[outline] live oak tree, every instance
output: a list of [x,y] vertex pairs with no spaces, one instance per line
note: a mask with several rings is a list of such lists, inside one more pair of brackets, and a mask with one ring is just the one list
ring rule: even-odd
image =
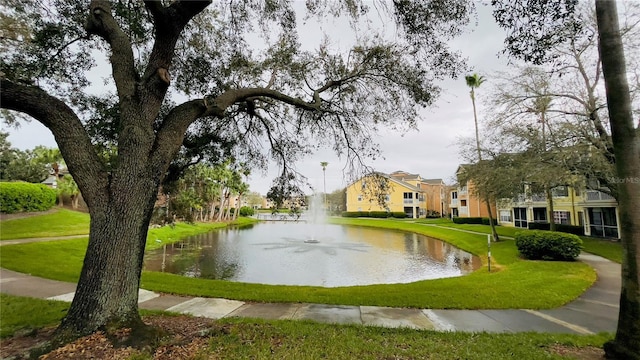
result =
[[[623,45],[616,2],[608,0],[595,0],[598,45],[606,94],[611,132],[611,141],[615,158],[616,176],[615,180],[618,184],[618,201],[623,252],[622,267],[622,282],[617,331],[614,340],[605,344],[605,351],[608,357],[619,359],[640,359],[640,123],[634,123]],[[501,25],[511,32],[506,44],[510,53],[526,60],[539,63],[544,61],[550,46],[567,40],[565,30],[578,28],[580,23],[574,19],[576,0],[555,0],[544,2],[533,1],[513,2],[502,0],[493,0],[496,18]]]
[[[445,44],[466,25],[473,5],[464,0],[448,1],[378,3],[373,19],[388,15],[396,22],[399,38],[408,41],[392,43],[371,29],[359,33],[354,45],[342,53],[333,48],[328,37],[315,46],[296,32],[300,23],[293,1],[93,1],[89,4],[70,0],[28,2],[4,0],[2,11],[18,31],[7,31],[1,40],[3,55],[0,65],[1,106],[37,120],[52,131],[64,160],[84,197],[91,216],[89,242],[74,301],[58,330],[59,338],[79,336],[107,326],[141,325],[137,304],[147,231],[160,184],[177,168],[188,165],[191,159],[232,153],[235,158],[259,167],[272,159],[282,166],[282,175],[275,185],[286,186],[295,174],[293,164],[317,146],[328,146],[355,162],[378,154],[372,136],[379,126],[414,126],[418,107],[430,105],[438,94],[437,80],[462,72],[462,62]],[[335,14],[354,26],[367,26],[368,2],[311,0],[304,3],[311,19]],[[426,10],[429,16],[409,20],[405,16],[414,5]],[[184,162],[171,165],[177,157]]]

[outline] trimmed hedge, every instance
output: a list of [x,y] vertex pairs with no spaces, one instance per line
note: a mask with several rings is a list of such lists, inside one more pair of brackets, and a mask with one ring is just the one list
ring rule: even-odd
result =
[[343,217],[347,217],[351,218],[360,217],[385,218],[390,218],[388,217],[399,218],[405,218],[408,216],[403,212],[397,212],[375,211],[354,211],[350,212],[342,212],[341,215]]
[[389,217],[389,213],[385,211],[370,211],[368,215],[368,217],[377,218],[387,218]]
[[[556,224],[556,231],[583,236],[584,234],[584,229],[582,226],[578,226],[563,224]],[[528,228],[532,230],[550,230],[550,223],[546,222],[528,222]]]
[[354,211],[350,212],[344,211],[346,212],[342,212],[342,217],[354,218],[359,217],[368,217],[368,212],[358,211]]
[[453,217],[453,222],[457,224],[483,224],[483,218],[479,217]]
[[582,241],[577,235],[564,233],[539,230],[531,230],[533,231],[518,232],[515,236],[515,243],[521,255],[528,259],[535,260],[552,260],[573,261],[578,257],[582,248]]
[[0,182],[0,212],[9,213],[46,211],[52,208],[55,204],[57,195],[55,190],[50,188],[43,184],[38,184],[22,182]]

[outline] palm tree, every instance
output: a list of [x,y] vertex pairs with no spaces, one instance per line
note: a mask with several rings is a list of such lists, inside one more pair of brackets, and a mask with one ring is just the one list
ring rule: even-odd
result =
[[326,167],[328,166],[328,162],[324,161],[320,163],[322,167],[323,173],[323,184],[324,200],[324,204],[326,210],[327,204],[326,185]]
[[[475,128],[476,146],[478,158],[478,163],[480,163],[482,159],[481,152],[479,137],[479,132],[477,114],[475,100],[475,89],[485,82],[485,78],[481,76],[476,73],[465,76],[465,80],[467,85],[470,89],[470,95],[472,102]],[[485,200],[487,207],[489,218],[489,224],[490,224],[494,241],[499,241],[498,235],[496,231],[491,209],[490,200],[488,196],[485,196]]]
[[482,160],[481,159],[481,154],[479,138],[479,129],[478,124],[476,107],[475,100],[475,88],[478,88],[481,84],[485,82],[485,78],[483,76],[479,76],[476,72],[475,74],[465,76],[465,80],[467,85],[470,89],[470,96],[472,101],[475,129],[476,145],[478,157],[478,161]]

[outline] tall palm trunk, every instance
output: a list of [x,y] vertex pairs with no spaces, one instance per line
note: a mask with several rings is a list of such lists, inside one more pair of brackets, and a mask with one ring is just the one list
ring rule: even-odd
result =
[[[474,87],[472,85],[470,94],[471,96],[473,109],[475,130],[476,142],[476,147],[478,158],[479,163],[482,159],[481,148],[479,138],[479,131],[476,108]],[[497,242],[499,241],[499,237],[496,230],[490,202],[489,196],[485,196],[484,199],[487,208],[490,228],[491,228],[492,236],[494,241]],[[478,84],[475,86],[479,86],[479,82]]]

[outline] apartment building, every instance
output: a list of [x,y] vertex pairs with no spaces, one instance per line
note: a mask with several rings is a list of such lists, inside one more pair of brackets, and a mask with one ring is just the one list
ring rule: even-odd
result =
[[346,203],[347,211],[375,211],[404,212],[409,218],[416,218],[425,217],[430,214],[442,214],[446,212],[445,185],[442,179],[423,179],[419,174],[413,174],[403,171],[397,171],[390,174],[378,173],[365,176],[346,187]]
[[[489,217],[487,203],[474,194],[474,186],[472,181],[461,181],[459,180],[457,184],[449,188],[449,207],[451,217]],[[459,166],[456,172],[456,177],[460,180],[466,165],[464,164]],[[496,208],[495,204],[491,204],[491,209],[494,219],[496,216]]]
[[[618,238],[620,233],[618,208],[615,198],[601,191],[593,190],[581,190],[568,186],[558,186],[551,190],[553,202],[553,215],[555,224],[563,224],[583,227],[585,235],[597,237]],[[549,223],[549,201],[544,194],[531,193],[525,185],[522,192],[517,198],[498,201],[498,221],[499,225],[527,228],[530,222]]]

